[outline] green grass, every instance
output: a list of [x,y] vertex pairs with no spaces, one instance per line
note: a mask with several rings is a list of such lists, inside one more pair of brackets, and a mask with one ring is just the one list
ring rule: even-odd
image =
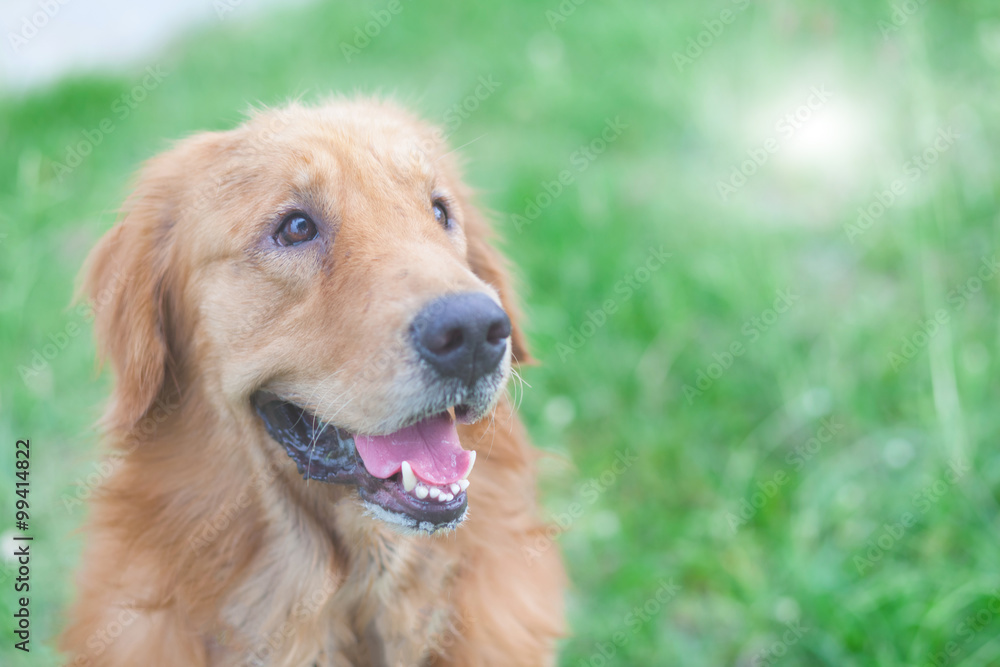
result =
[[[178,136],[235,125],[247,104],[316,98],[329,91],[390,92],[441,124],[486,76],[501,83],[457,128],[450,140],[469,158],[469,181],[482,189],[521,276],[534,353],[544,364],[528,370],[521,412],[538,446],[558,455],[545,462],[544,497],[548,512],[571,528],[559,540],[574,584],[567,598],[572,634],[563,644],[562,665],[1000,665],[1000,558],[997,274],[975,283],[977,266],[1000,247],[997,211],[999,17],[989,2],[926,3],[885,40],[877,23],[893,16],[890,3],[852,1],[833,8],[805,1],[752,5],[725,27],[696,60],[678,72],[673,56],[732,3],[585,3],[550,30],[544,3],[410,3],[348,64],[339,47],[383,5],[306,8],[243,22],[238,10],[121,76],[77,78],[29,95],[0,99],[0,359],[7,373],[1,396],[0,518],[13,524],[13,440],[31,437],[33,651],[29,660],[0,639],[0,665],[56,665],[49,642],[60,626],[82,540],[75,534],[86,509],[67,503],[99,460],[92,424],[108,391],[108,377],[95,377],[90,326],[69,306],[75,275],[89,247],[113,222],[136,166]],[[724,204],[716,184],[775,132],[775,121],[804,102],[812,86],[826,84],[834,96],[809,122],[820,124],[780,149]],[[961,136],[853,243],[844,228],[904,171],[906,159],[930,146],[938,129],[951,125]],[[62,181],[54,164],[106,117],[115,129]],[[116,117],[114,101],[141,82],[146,63],[170,73],[125,119]],[[514,217],[566,168],[574,178],[530,223],[517,230]],[[617,116],[628,127],[581,171],[573,156]],[[24,382],[17,369],[75,324],[81,331]],[[900,365],[894,358],[940,308],[948,319]],[[0,625],[10,627],[15,596],[9,579],[0,585]],[[661,245],[670,258],[649,275],[638,269]],[[768,314],[779,290],[791,290],[796,299],[784,313]],[[609,299],[615,308],[599,328],[584,324]],[[957,456],[969,468],[952,483],[947,470]],[[854,137],[829,139],[838,119]],[[613,464],[628,451],[638,460],[624,469]]]

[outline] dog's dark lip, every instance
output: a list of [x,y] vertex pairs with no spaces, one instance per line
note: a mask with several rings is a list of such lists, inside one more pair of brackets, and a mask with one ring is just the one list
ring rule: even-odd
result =
[[461,423],[468,423],[472,412],[471,406],[464,404],[459,404],[454,407],[455,419]]
[[457,422],[468,424],[478,420],[478,419],[471,405],[464,403],[450,404],[446,402],[441,402],[427,408],[419,414],[412,415],[408,418],[398,423],[396,430],[410,426],[427,418],[445,412],[454,410],[454,417]]
[[[409,517],[412,527],[427,530],[454,526],[464,517],[467,507],[467,498],[464,491],[458,494],[450,501],[444,502],[429,499],[421,500],[405,492],[399,472],[388,479],[378,479],[368,472],[356,450],[353,434],[332,424],[325,423],[305,409],[272,393],[262,390],[253,394],[251,402],[271,438],[282,445],[305,479],[323,482],[356,485],[362,500],[371,503],[388,512]],[[456,406],[456,416],[461,408],[464,414],[469,410],[466,406]]]
[[355,453],[353,437],[350,433],[335,426],[324,424],[310,413],[291,402],[285,401],[273,394],[266,392],[256,392],[251,399],[253,404],[271,438],[283,446],[305,478],[334,483],[354,483],[363,467]]

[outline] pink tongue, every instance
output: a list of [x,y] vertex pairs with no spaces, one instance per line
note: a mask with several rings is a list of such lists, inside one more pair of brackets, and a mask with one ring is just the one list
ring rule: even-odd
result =
[[356,447],[368,472],[376,478],[385,479],[399,472],[403,461],[408,461],[418,479],[434,485],[444,485],[459,481],[468,470],[471,457],[470,452],[462,449],[454,422],[446,412],[390,434],[382,436],[372,436],[356,435],[354,439]]

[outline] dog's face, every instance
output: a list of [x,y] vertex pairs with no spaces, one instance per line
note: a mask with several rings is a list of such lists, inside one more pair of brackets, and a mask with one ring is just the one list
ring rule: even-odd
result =
[[[488,415],[503,391],[514,357],[526,357],[511,307],[507,277],[445,149],[432,131],[395,108],[377,103],[337,103],[314,109],[294,107],[258,115],[236,131],[196,136],[148,165],[125,220],[103,240],[91,260],[90,289],[98,303],[98,331],[119,375],[115,418],[119,424],[135,423],[171,380],[182,386],[199,383],[215,410],[252,415],[252,423],[289,454],[306,478],[357,486],[360,499],[376,515],[399,526],[431,532],[460,523],[468,507],[465,492],[475,456],[460,446],[454,421],[474,422]],[[113,292],[103,308],[98,295],[108,284]]]

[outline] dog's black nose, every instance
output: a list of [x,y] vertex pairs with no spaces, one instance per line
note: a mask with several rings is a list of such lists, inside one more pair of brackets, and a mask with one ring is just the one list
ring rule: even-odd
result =
[[470,384],[497,368],[505,352],[507,339],[511,333],[510,319],[501,307],[483,293],[464,293],[439,298],[424,307],[412,322],[411,328],[414,344],[421,357],[438,371],[442,376],[464,380]]

